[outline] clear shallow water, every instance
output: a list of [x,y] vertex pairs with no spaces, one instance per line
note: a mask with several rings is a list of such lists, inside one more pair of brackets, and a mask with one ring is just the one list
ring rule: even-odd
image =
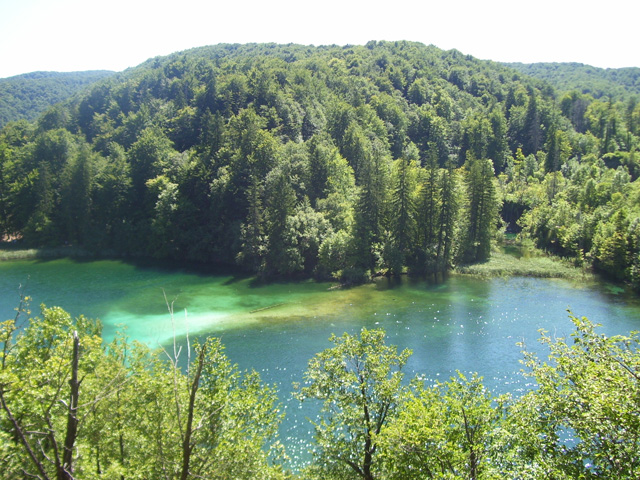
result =
[[[305,419],[312,412],[291,398],[291,383],[301,380],[308,361],[314,354],[330,346],[328,339],[331,334],[356,333],[363,327],[386,329],[391,344],[414,350],[407,368],[408,376],[419,374],[433,380],[446,380],[458,370],[464,373],[477,372],[483,376],[487,385],[499,392],[509,391],[516,394],[527,386],[519,374],[521,354],[517,342],[524,341],[530,350],[538,350],[539,329],[543,328],[558,336],[568,336],[573,329],[566,310],[603,324],[603,331],[609,335],[640,330],[640,301],[619,288],[601,284],[582,285],[560,280],[524,278],[482,279],[454,275],[441,285],[407,279],[400,281],[383,279],[373,284],[345,290],[330,290],[331,285],[311,282],[258,285],[251,279],[158,265],[140,266],[117,261],[78,262],[66,259],[46,261],[22,261],[0,262],[0,320],[11,318],[18,301],[18,285],[24,285],[24,293],[32,297],[32,311],[41,303],[61,306],[73,314],[102,319],[107,340],[125,324],[129,337],[157,346],[172,341],[174,330],[180,338],[187,331],[193,336],[213,334],[222,338],[229,358],[243,369],[256,369],[266,382],[278,385],[283,407],[288,414],[281,434],[294,460],[304,456],[304,442],[311,437],[311,427]],[[165,293],[175,312],[173,325],[164,298]]]

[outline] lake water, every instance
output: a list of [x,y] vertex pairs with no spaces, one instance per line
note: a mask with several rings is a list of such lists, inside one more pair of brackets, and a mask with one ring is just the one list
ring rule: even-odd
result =
[[[125,326],[130,337],[156,346],[170,342],[174,337],[214,335],[222,337],[228,357],[242,369],[256,369],[267,383],[277,384],[287,417],[282,429],[282,438],[294,459],[303,456],[305,441],[311,437],[311,428],[305,418],[308,414],[290,394],[292,382],[301,380],[308,361],[314,354],[330,346],[328,339],[331,334],[356,333],[363,327],[386,329],[389,343],[414,350],[406,371],[411,376],[419,374],[433,380],[446,380],[458,370],[464,373],[477,372],[485,378],[485,383],[498,392],[518,392],[527,387],[519,374],[521,353],[516,343],[524,341],[530,350],[538,350],[539,329],[543,328],[557,336],[568,336],[573,328],[566,310],[603,324],[603,331],[609,335],[640,330],[640,301],[622,289],[602,283],[573,283],[568,281],[530,278],[482,279],[453,275],[445,283],[436,284],[404,278],[400,281],[381,279],[373,284],[347,289],[333,289],[331,284],[316,282],[260,284],[251,279],[167,265],[142,265],[110,260],[83,262],[66,259],[0,262],[0,320],[12,318],[19,299],[19,289],[33,298],[31,305],[35,315],[37,305],[60,306],[73,314],[102,319],[106,339]],[[173,323],[168,311],[165,296],[174,308]]]

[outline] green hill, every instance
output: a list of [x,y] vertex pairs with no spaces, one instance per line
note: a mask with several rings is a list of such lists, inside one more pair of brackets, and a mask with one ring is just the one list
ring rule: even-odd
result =
[[500,64],[415,42],[371,42],[362,46],[321,46],[261,44],[209,46],[159,57],[100,82],[43,114],[34,125],[13,124],[0,133],[0,232],[30,245],[76,244],[97,251],[214,263],[231,263],[266,276],[328,276],[357,282],[377,272],[439,273],[456,264],[487,260],[500,227],[519,233],[548,250],[620,278],[640,283],[640,250],[637,154],[640,134],[640,106],[632,100],[615,102],[573,92],[557,101],[559,93],[551,85]]
[[0,128],[9,122],[22,119],[34,120],[45,110],[49,107],[66,99],[88,85],[109,76],[115,72],[107,71],[86,71],[65,73],[55,72],[36,72],[0,79]]
[[640,95],[640,68],[634,68],[604,69],[578,63],[536,63],[532,64],[508,63],[506,65],[526,75],[543,80],[553,86],[558,92],[563,93],[576,90],[581,93],[590,95],[597,99],[606,96],[619,100],[626,100],[633,95]]

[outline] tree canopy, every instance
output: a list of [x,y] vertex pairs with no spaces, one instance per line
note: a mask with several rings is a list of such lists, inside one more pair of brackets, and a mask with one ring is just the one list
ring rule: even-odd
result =
[[25,299],[15,319],[0,323],[0,405],[2,409],[0,433],[1,478],[71,479],[76,478],[163,478],[167,479],[208,478],[283,478],[281,469],[274,461],[281,454],[276,438],[280,420],[275,389],[261,383],[256,372],[241,372],[227,360],[222,343],[214,338],[172,351],[154,351],[119,334],[111,344],[102,344],[100,323],[83,317],[74,319],[62,309],[42,307],[42,317],[29,317]]
[[19,238],[26,246],[79,245],[90,251],[237,265],[264,276],[313,276],[355,283],[380,272],[434,274],[461,263],[487,260],[501,228],[535,240],[538,246],[616,278],[639,285],[640,243],[634,239],[639,216],[635,199],[640,112],[636,97],[595,96],[578,90],[561,91],[503,65],[412,42],[371,42],[363,46],[321,46],[254,44],[203,47],[153,59],[101,82],[41,115],[35,123],[13,122],[0,131],[0,233],[5,238]]
[[106,71],[65,72],[36,72],[0,79],[0,128],[11,122],[23,119],[30,121],[34,121],[46,110],[50,107],[65,100],[91,84],[114,74],[114,72]]
[[547,355],[542,358],[523,347],[524,374],[532,381],[525,391],[496,395],[484,386],[482,377],[459,374],[442,383],[423,378],[418,371],[411,380],[403,370],[412,352],[388,344],[385,332],[379,329],[331,337],[332,346],[312,357],[295,395],[304,402],[321,402],[317,415],[310,418],[316,434],[309,445],[312,459],[298,472],[287,463],[286,446],[278,442],[278,425],[282,419],[277,388],[262,384],[256,372],[242,372],[226,358],[221,340],[213,337],[171,344],[155,351],[119,335],[108,345],[101,338],[99,322],[80,317],[73,319],[62,309],[42,306],[40,317],[30,317],[26,297],[14,319],[0,323],[0,478],[73,479],[153,478],[174,479],[297,479],[471,479],[637,479],[639,470],[640,339],[637,335],[606,337],[588,319],[569,316],[575,328],[570,338],[555,338],[541,331]]

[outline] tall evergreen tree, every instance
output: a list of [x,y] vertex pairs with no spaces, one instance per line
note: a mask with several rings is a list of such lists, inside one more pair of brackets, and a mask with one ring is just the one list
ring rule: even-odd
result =
[[288,242],[287,217],[293,214],[296,203],[296,196],[289,177],[283,169],[275,169],[269,175],[266,181],[266,202],[265,206],[266,218],[267,250],[265,258],[265,273],[269,275],[288,274],[293,270],[287,249]]
[[10,228],[9,226],[10,222],[9,217],[8,203],[9,199],[8,182],[9,176],[8,172],[9,166],[10,151],[8,145],[0,140],[0,239],[2,239],[8,232]]
[[60,210],[62,217],[62,225],[64,229],[64,237],[68,242],[85,244],[89,243],[89,229],[91,221],[93,191],[92,193],[95,175],[93,161],[93,155],[88,146],[83,145],[76,156],[67,166],[66,181],[61,190]]
[[393,187],[391,199],[391,220],[393,243],[393,247],[398,251],[398,261],[395,270],[405,264],[405,260],[411,246],[414,245],[416,238],[416,208],[415,193],[417,185],[417,167],[413,161],[405,159],[399,159],[394,162],[393,167]]
[[441,203],[437,241],[436,263],[438,272],[445,273],[449,268],[454,255],[455,235],[455,227],[458,222],[459,203],[458,196],[458,188],[456,174],[453,165],[453,161],[449,161],[446,168],[442,173],[440,179]]
[[491,250],[491,239],[497,224],[498,203],[494,181],[494,174],[492,161],[483,159],[476,159],[470,156],[467,162],[467,173],[466,184],[468,205],[467,210],[468,225],[463,245],[462,260],[466,262],[475,262],[484,261],[489,258]]
[[492,109],[489,118],[492,133],[488,139],[487,150],[487,157],[493,161],[495,172],[502,172],[504,169],[508,152],[507,131],[507,122],[500,104],[496,104]]
[[261,181],[254,176],[247,191],[248,210],[246,219],[241,228],[242,247],[238,254],[237,259],[240,263],[254,272],[259,272],[263,266],[263,263],[267,248],[265,232],[265,222],[262,198],[264,189]]
[[538,103],[537,95],[533,89],[529,87],[528,94],[529,100],[524,121],[523,144],[523,150],[525,155],[532,154],[536,154],[542,146],[543,140],[543,135],[541,125],[541,121]]
[[418,243],[420,250],[419,259],[417,259],[425,265],[415,265],[420,271],[425,267],[427,271],[433,270],[437,241],[436,232],[441,202],[438,182],[439,171],[435,148],[430,148],[427,153],[427,156],[422,174],[422,179],[420,193],[420,203],[418,221]]
[[356,205],[354,235],[355,253],[355,265],[365,270],[374,271],[376,267],[376,260],[373,249],[374,245],[382,240],[383,224],[388,192],[389,164],[390,160],[380,141],[374,140],[370,146],[370,154],[366,157],[368,161],[363,165],[361,173],[360,192]]

